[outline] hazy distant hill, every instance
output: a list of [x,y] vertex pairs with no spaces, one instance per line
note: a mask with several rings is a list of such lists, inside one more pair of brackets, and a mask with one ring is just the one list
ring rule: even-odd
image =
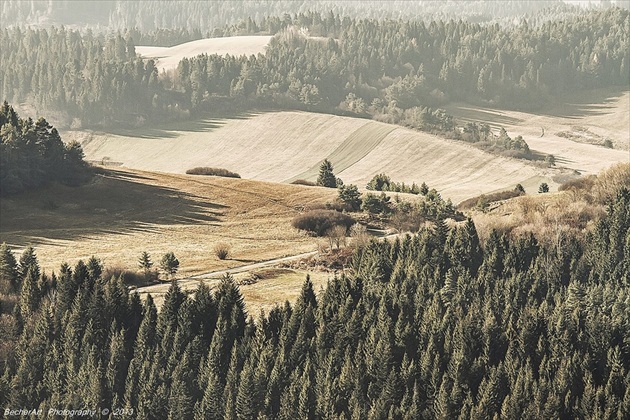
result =
[[21,25],[64,25],[84,27],[118,29],[137,28],[144,31],[172,28],[200,29],[206,32],[248,19],[259,20],[267,16],[282,16],[287,13],[292,14],[314,11],[322,13],[332,12],[343,16],[379,18],[422,18],[467,19],[481,22],[504,18],[525,16],[550,7],[561,7],[565,4],[560,0],[520,1],[497,1],[477,0],[455,1],[410,1],[396,0],[384,2],[376,1],[357,2],[321,1],[291,1],[285,0],[261,1],[155,1],[132,1],[110,0],[96,2],[63,0],[50,1],[36,0],[6,0],[1,3],[2,26]]

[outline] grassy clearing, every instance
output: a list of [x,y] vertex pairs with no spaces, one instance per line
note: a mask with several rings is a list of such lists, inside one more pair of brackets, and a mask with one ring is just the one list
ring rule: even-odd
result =
[[[326,287],[329,278],[333,278],[331,273],[320,271],[269,268],[252,272],[234,274],[234,278],[237,283],[246,303],[246,311],[256,319],[262,309],[267,313],[277,304],[282,304],[286,301],[294,302],[299,295],[305,278],[309,275],[316,293]],[[165,293],[170,285],[166,284],[157,289],[152,289],[151,294],[159,308],[163,302]],[[183,284],[182,289],[192,294],[200,282]],[[202,280],[212,289],[218,285],[220,278]],[[253,276],[259,277],[251,284],[249,280]],[[146,293],[141,293],[142,299],[146,298]]]
[[211,54],[239,56],[244,55],[250,56],[264,53],[266,48],[272,36],[236,36],[232,37],[211,38],[192,41],[171,47],[162,47],[136,46],[136,52],[145,58],[151,58],[156,60],[156,65],[160,71],[167,71],[176,69],[180,61],[186,57],[192,57],[203,54],[213,55]]
[[[372,122],[364,125],[356,130],[351,134],[333,151],[327,157],[329,161],[333,162],[335,171],[339,173],[357,163],[382,142],[384,138],[396,128],[396,126]],[[319,173],[319,167],[321,162],[318,163],[306,171],[291,178],[286,182],[292,182],[296,180],[305,179],[311,181],[315,181]]]
[[[319,206],[334,198],[336,191],[330,189],[270,183],[236,179],[153,173],[122,169],[112,169],[96,177],[92,184],[76,188],[55,185],[49,189],[0,200],[0,242],[6,242],[18,250],[33,244],[44,271],[58,270],[60,262],[66,261],[72,264],[96,254],[106,266],[135,269],[140,252],[149,251],[155,263],[168,251],[174,251],[181,264],[178,277],[235,267],[318,249],[315,240],[291,227],[291,220],[304,208]],[[225,260],[219,260],[212,249],[221,241],[231,244],[231,256]]]

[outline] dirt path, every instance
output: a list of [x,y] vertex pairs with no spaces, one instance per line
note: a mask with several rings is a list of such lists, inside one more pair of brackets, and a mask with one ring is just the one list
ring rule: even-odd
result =
[[[190,289],[188,286],[201,280],[217,279],[227,274],[236,274],[271,266],[284,262],[293,261],[316,255],[319,251],[312,251],[291,256],[273,259],[256,263],[239,266],[229,269],[213,271],[183,278],[175,280],[182,289]],[[170,286],[170,282],[161,283],[137,288],[136,290],[139,294],[158,293],[164,293]],[[388,231],[381,231],[372,229],[373,233],[380,234],[386,234],[378,239],[386,240],[395,238],[404,235],[399,233],[395,234],[387,234]]]
[[[184,278],[176,280],[177,284],[183,288],[191,283],[201,280],[217,278],[224,276],[226,274],[233,274],[245,272],[273,265],[284,262],[297,260],[315,255],[316,255],[318,251],[310,251],[312,252],[303,253],[291,256],[264,261],[256,263],[239,266],[230,269],[214,271]],[[170,283],[162,283],[158,284],[136,288],[136,291],[141,294],[154,292],[155,293],[161,293],[170,287]]]

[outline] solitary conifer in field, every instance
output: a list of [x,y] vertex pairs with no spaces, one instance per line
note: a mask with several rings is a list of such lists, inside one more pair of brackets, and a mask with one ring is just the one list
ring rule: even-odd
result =
[[145,281],[153,265],[149,252],[143,251],[138,261],[138,264],[140,268],[144,271],[145,277]]
[[325,159],[320,166],[318,179],[317,180],[317,185],[326,187],[331,188],[337,188],[337,180],[333,172],[333,166],[331,162],[327,159]]
[[179,262],[172,251],[164,255],[160,263],[160,268],[170,276],[174,275],[178,270],[179,266]]

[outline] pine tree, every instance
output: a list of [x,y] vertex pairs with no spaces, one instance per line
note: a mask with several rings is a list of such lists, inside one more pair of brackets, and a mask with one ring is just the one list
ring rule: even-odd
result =
[[145,278],[145,282],[146,281],[148,280],[150,271],[153,265],[153,263],[150,256],[148,252],[144,251],[143,251],[138,261],[138,263],[139,267],[143,270]]
[[20,306],[23,318],[28,320],[29,316],[38,310],[41,297],[41,292],[38,286],[38,276],[39,271],[38,267],[34,265],[30,265],[27,273],[23,281],[20,297]]
[[179,261],[175,256],[172,251],[167,253],[163,256],[160,262],[160,267],[170,278],[178,271],[179,265]]
[[317,181],[317,185],[330,188],[337,188],[337,179],[333,172],[333,166],[331,162],[327,159],[325,159],[320,166],[319,171],[319,175]]
[[25,249],[20,258],[19,263],[19,275],[23,281],[31,268],[33,268],[34,272],[34,277],[39,280],[40,274],[40,267],[33,247],[30,246]]
[[12,291],[18,291],[20,287],[19,275],[17,263],[15,256],[5,242],[0,248],[0,293],[8,293]]

